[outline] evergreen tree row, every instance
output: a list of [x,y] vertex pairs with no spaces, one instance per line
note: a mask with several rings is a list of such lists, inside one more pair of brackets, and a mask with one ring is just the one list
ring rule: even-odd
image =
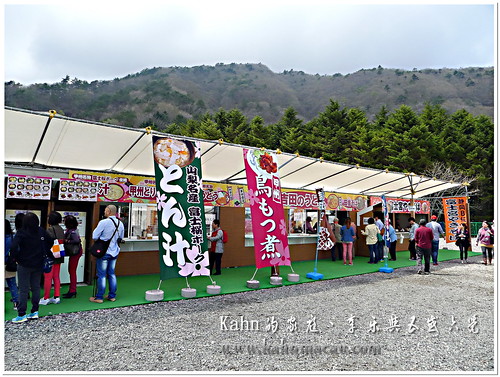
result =
[[462,109],[450,115],[439,105],[427,104],[419,115],[408,106],[403,105],[391,113],[384,106],[370,122],[364,112],[356,108],[344,108],[331,99],[325,110],[308,122],[302,122],[293,108],[288,108],[279,122],[267,126],[262,117],[258,116],[249,121],[238,109],[227,110],[221,109],[214,114],[207,113],[198,120],[191,119],[182,124],[176,123],[160,126],[152,118],[153,128],[168,133],[212,140],[222,139],[227,142],[276,150],[314,157],[321,157],[331,161],[393,171],[423,174],[437,161],[445,163],[462,175],[478,177],[471,185],[470,190],[479,192],[472,199],[471,217],[477,221],[493,218],[493,195],[494,127],[492,120],[484,115],[474,116]]

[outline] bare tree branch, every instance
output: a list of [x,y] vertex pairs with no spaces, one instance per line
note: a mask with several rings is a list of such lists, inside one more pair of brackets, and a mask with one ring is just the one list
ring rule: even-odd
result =
[[[468,176],[459,171],[455,168],[448,165],[440,161],[435,161],[430,167],[424,171],[424,175],[444,181],[460,183],[470,183],[476,180],[478,176]],[[471,196],[479,195],[480,190],[476,189],[466,192],[466,186],[461,185],[450,189],[440,191],[426,197],[429,200],[431,205],[431,213],[435,214],[439,217],[443,212],[442,198],[445,197],[462,196],[466,195]]]

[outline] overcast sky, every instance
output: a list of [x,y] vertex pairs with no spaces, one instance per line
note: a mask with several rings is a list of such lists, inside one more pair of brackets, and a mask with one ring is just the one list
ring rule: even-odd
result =
[[4,10],[5,21],[4,64],[6,81],[14,80],[23,84],[57,82],[67,75],[89,81],[112,79],[153,67],[212,65],[219,63],[262,63],[275,72],[292,69],[312,74],[352,73],[360,69],[377,67],[410,69],[481,66],[494,66],[494,6],[477,4],[441,5],[434,4],[408,5],[401,3],[366,5],[314,0],[295,1],[261,0],[240,1],[192,0],[154,2],[147,0],[124,3],[103,0],[95,3],[89,0],[84,3],[68,1],[54,5],[6,4]]

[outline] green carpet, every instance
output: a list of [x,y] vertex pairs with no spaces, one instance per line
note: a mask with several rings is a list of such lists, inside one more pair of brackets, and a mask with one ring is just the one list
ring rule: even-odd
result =
[[[152,275],[126,276],[118,276],[118,283],[117,300],[113,302],[106,301],[101,304],[91,303],[89,299],[94,291],[92,286],[77,287],[78,294],[76,298],[68,299],[62,299],[60,304],[50,304],[46,306],[40,306],[39,315],[44,316],[55,314],[75,312],[107,308],[121,307],[151,303],[145,300],[145,291],[157,289],[159,282],[159,274]],[[326,259],[318,261],[318,272],[324,275],[324,280],[369,273],[378,273],[378,269],[384,265],[383,263],[374,264],[368,264],[368,258],[359,256],[354,259],[352,266],[344,266],[342,261],[333,262]],[[217,284],[221,286],[221,294],[226,294],[253,290],[246,287],[246,281],[251,279],[255,271],[255,266],[231,268],[223,269],[221,276],[212,276]],[[293,262],[292,268],[300,275],[300,281],[296,283],[286,281],[287,274],[292,272],[289,266],[280,266],[280,272],[283,279],[283,285],[290,285],[314,282],[313,280],[306,278],[306,274],[314,270],[314,261]],[[181,296],[181,289],[186,287],[185,278],[176,278],[163,281],[160,288],[165,292],[165,301],[186,299]],[[206,286],[211,284],[210,277],[196,277],[188,279],[190,286],[197,289],[197,298],[209,296],[206,292]],[[397,252],[398,261],[388,262],[388,266],[396,269],[415,265],[415,261],[409,261],[409,251]],[[255,279],[260,281],[260,289],[269,288],[279,288],[270,284],[270,269],[266,268],[257,271]],[[18,315],[10,302],[10,294],[5,292],[5,319],[8,320]],[[451,250],[439,250],[439,261],[459,259],[459,252]],[[67,284],[61,287],[61,293],[67,292]],[[32,303],[28,302],[28,313]]]

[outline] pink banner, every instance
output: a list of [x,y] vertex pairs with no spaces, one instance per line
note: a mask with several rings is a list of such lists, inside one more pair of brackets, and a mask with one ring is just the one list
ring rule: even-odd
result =
[[282,200],[280,180],[278,173],[276,155],[264,151],[243,149],[248,188],[247,198],[250,204],[253,232],[256,267],[259,268],[291,264],[288,244],[287,231]]

